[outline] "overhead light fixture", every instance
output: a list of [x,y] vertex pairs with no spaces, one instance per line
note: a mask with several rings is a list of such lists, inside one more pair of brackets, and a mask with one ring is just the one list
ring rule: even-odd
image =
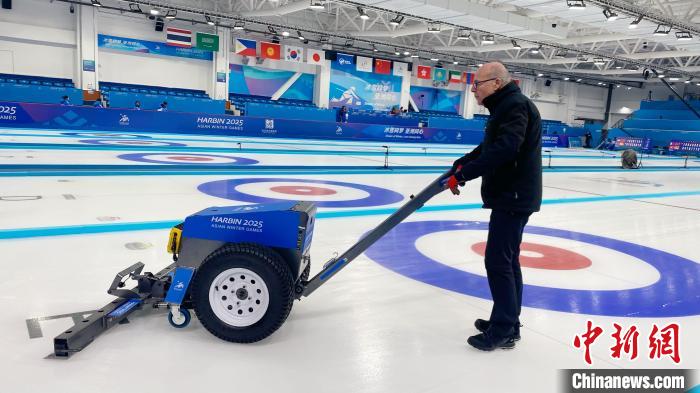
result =
[[576,82],[580,82],[583,80],[581,78],[577,78],[576,81]]
[[584,0],[566,0],[567,5],[569,9],[574,9],[581,10],[586,8],[586,4],[585,4]]
[[603,85],[603,82],[599,82],[596,84],[600,85]]
[[584,55],[580,54],[577,57],[577,61],[583,62],[587,62],[588,61],[588,57]]
[[568,81],[571,79],[569,77],[565,77],[564,80],[564,81]]
[[177,14],[177,10],[168,10],[165,16],[166,19],[172,20],[176,18]]
[[481,41],[482,45],[487,45],[494,44],[495,42],[494,36],[491,34],[486,34],[482,36],[482,40]]
[[150,14],[155,16],[160,15],[160,10],[156,8],[152,8],[151,10],[150,8]]
[[438,62],[439,60],[439,58],[436,58],[434,57],[430,59],[431,61]]
[[614,86],[617,88],[620,88],[622,86],[618,84],[619,85]]
[[532,48],[530,51],[530,53],[534,54],[538,54],[542,48],[541,44],[540,46],[536,47],[537,48]]
[[599,57],[595,58],[594,57],[593,63],[596,65],[603,65],[605,64],[605,60],[603,58]]
[[537,76],[540,77],[544,76],[544,74],[542,73],[538,73]]
[[93,6],[98,7],[102,7],[102,5],[99,0],[91,0],[92,7]]
[[455,59],[452,64],[454,65],[458,65],[459,63],[460,62]]
[[364,20],[368,20],[370,18],[368,14],[362,8],[358,6],[357,8],[360,19]]
[[441,30],[439,24],[434,24],[430,25],[429,23],[428,28],[428,33],[439,33]]
[[465,40],[470,38],[471,34],[471,30],[469,29],[460,29],[458,33],[457,40]]
[[397,48],[396,50],[395,48],[394,55],[399,56],[400,56],[400,52]]
[[477,67],[482,67],[483,65],[483,63],[479,63],[478,65],[477,63]]
[[631,90],[631,87],[627,87],[627,90]]
[[325,5],[324,1],[320,0],[310,0],[310,3],[309,8],[316,10],[323,10],[325,7]]
[[688,41],[692,40],[692,36],[690,32],[686,31],[679,31],[675,33],[675,34],[678,41]]
[[663,78],[666,76],[663,74],[658,74],[658,78]]
[[287,37],[291,34],[288,31],[284,31],[281,33],[283,37]]
[[676,76],[673,76],[669,77],[669,80],[672,81],[679,81],[680,79],[681,78]]
[[623,65],[619,63],[615,63],[614,68],[617,69],[622,69],[623,67]]
[[670,25],[669,27],[659,24],[655,30],[653,34],[655,36],[665,36],[669,34],[671,29]]
[[683,82],[686,84],[690,84],[691,82],[691,80],[687,80]]
[[418,58],[419,56],[418,54],[414,53],[415,54],[411,54],[410,57],[413,58]]
[[374,44],[372,44],[372,48],[373,52],[377,52],[379,51]]
[[129,7],[131,12],[137,13],[141,13],[143,12],[140,7],[139,4],[133,3],[129,3]]
[[207,15],[205,15],[205,19],[207,24],[209,25],[213,25],[215,24],[213,20]]
[[564,58],[568,55],[568,50],[564,49],[558,49],[555,53],[554,55],[555,57]]
[[300,31],[297,31],[298,35],[298,39],[302,41],[305,39],[303,35]]
[[522,49],[521,45],[518,44],[515,40],[511,40],[511,43],[513,47],[513,49],[517,49],[518,50]]
[[410,52],[408,51],[404,51],[403,54],[405,56],[409,56],[410,54]]
[[618,19],[619,15],[613,11],[609,8],[605,8],[603,11],[603,15],[604,15],[607,21],[614,21]]
[[642,15],[639,15],[636,19],[632,21],[628,27],[629,29],[633,29],[637,28],[643,17]]
[[245,27],[245,23],[242,21],[236,21],[234,24],[233,29],[236,30],[244,30]]
[[397,16],[390,20],[389,24],[393,26],[398,26],[404,19],[405,18],[401,15],[397,15]]

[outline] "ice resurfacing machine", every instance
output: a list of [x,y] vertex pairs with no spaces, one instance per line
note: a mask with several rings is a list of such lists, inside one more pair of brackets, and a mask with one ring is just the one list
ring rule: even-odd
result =
[[[264,339],[276,331],[286,320],[292,308],[293,301],[311,294],[389,231],[443,190],[445,181],[452,174],[450,170],[435,180],[341,255],[328,261],[317,275],[309,280],[310,264],[309,250],[314,230],[316,208],[313,202],[293,201],[226,207],[211,207],[187,217],[184,222],[171,229],[167,252],[172,253],[174,262],[157,273],[142,273],[145,264],[139,262],[118,273],[107,292],[117,298],[54,338],[54,356],[67,357],[83,349],[99,335],[117,324],[124,323],[131,314],[146,307],[168,309],[168,319],[171,325],[179,328],[187,326],[191,319],[190,310],[194,310],[201,324],[210,332],[223,340],[240,343],[251,343]],[[129,280],[136,281],[136,287],[124,289]]]

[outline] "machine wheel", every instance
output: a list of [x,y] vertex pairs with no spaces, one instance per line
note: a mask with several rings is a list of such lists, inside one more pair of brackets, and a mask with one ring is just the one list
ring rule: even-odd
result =
[[188,309],[183,308],[179,308],[181,315],[179,318],[174,318],[173,312],[169,311],[168,316],[168,320],[171,326],[178,328],[184,328],[190,324],[191,318],[191,314]]
[[255,244],[242,243],[227,245],[209,255],[198,269],[193,280],[191,295],[196,315],[203,326],[213,334],[223,340],[240,343],[252,343],[264,339],[273,333],[283,324],[290,312],[294,298],[293,293],[293,277],[289,267],[279,254],[268,248]]

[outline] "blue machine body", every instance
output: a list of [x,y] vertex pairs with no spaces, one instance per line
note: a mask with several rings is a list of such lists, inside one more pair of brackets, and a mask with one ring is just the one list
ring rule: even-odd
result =
[[271,203],[239,206],[219,207],[212,207],[205,209],[186,218],[183,229],[183,238],[194,238],[226,242],[250,242],[272,247],[304,251],[311,242],[315,211],[315,207],[310,211],[306,209],[296,209],[301,203],[296,201],[284,201]]
[[164,299],[166,303],[181,305],[184,299],[191,280],[194,274],[194,268],[180,266],[176,269],[172,279],[172,282]]

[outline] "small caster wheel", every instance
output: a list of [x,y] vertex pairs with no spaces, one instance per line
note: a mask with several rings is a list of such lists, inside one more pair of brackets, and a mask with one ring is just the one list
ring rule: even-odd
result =
[[183,328],[189,325],[191,320],[191,316],[190,311],[184,308],[180,308],[180,318],[175,318],[172,312],[173,311],[169,311],[168,316],[168,320],[171,326],[178,328]]

